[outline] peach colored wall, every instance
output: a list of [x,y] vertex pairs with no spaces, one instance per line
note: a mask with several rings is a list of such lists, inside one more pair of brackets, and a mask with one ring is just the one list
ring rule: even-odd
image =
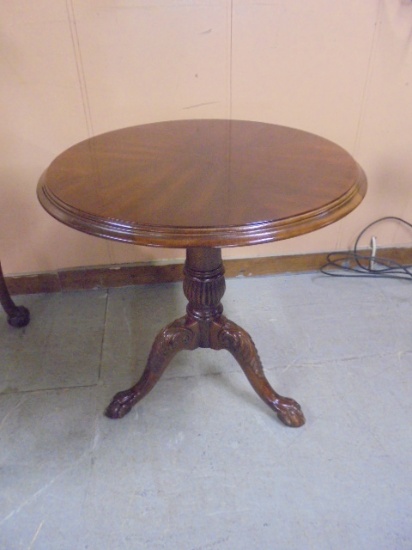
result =
[[[369,222],[383,215],[396,215],[412,221],[412,1],[404,0],[160,0],[16,0],[0,3],[1,41],[0,72],[1,116],[0,145],[0,257],[5,273],[30,273],[68,267],[119,263],[183,257],[185,252],[125,245],[83,235],[54,221],[37,203],[35,189],[40,173],[60,151],[88,136],[124,126],[168,119],[229,117],[264,121],[293,126],[325,136],[349,150],[361,162],[369,177],[369,193],[361,206],[344,220],[312,234],[278,243],[226,250],[225,257],[246,257],[301,253],[352,248],[357,233]],[[378,244],[391,246],[411,243],[412,234],[391,223],[377,230]]]

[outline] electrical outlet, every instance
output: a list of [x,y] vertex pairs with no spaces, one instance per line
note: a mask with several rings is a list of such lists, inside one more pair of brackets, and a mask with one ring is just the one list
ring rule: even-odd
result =
[[370,243],[371,251],[371,253],[369,265],[369,268],[372,272],[375,268],[376,253],[377,247],[377,240],[376,236],[372,236]]

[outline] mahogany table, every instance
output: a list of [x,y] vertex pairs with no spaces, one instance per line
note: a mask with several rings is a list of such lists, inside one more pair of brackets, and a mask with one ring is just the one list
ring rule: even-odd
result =
[[221,301],[225,288],[221,248],[270,242],[297,236],[325,226],[345,216],[360,203],[366,191],[366,178],[361,168],[345,150],[328,140],[299,130],[263,123],[232,120],[190,120],[157,123],[131,127],[96,136],[71,147],[55,159],[41,177],[38,186],[38,198],[45,209],[58,220],[85,233],[138,245],[187,248],[183,289],[188,302],[186,315],[167,325],[155,338],[145,369],[139,381],[131,388],[116,394],[105,412],[110,418],[121,418],[152,389],[173,357],[181,350],[193,350],[197,348],[226,349],[235,357],[255,391],[286,425],[297,427],[306,422],[298,402],[277,394],[266,378],[255,345],[246,331],[224,316]]

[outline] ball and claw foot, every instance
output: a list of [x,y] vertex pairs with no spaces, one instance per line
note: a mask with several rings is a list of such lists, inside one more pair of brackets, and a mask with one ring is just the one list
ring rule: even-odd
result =
[[299,427],[305,424],[305,418],[302,411],[300,406],[297,402],[292,399],[288,398],[282,398],[282,401],[276,404],[276,410],[278,418],[286,425],[290,427]]
[[110,418],[115,419],[119,419],[124,417],[131,409],[138,400],[138,396],[132,389],[128,389],[117,393],[113,398],[111,402],[107,408],[106,407],[105,415]]
[[17,306],[11,315],[8,316],[8,321],[9,325],[15,328],[20,328],[25,326],[29,324],[30,318],[30,312],[26,307],[22,306]]

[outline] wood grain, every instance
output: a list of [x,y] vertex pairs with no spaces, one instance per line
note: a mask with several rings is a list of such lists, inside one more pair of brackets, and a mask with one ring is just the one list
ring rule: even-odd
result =
[[192,120],[165,122],[132,127],[99,135],[73,146],[55,159],[41,177],[38,187],[39,200],[46,210],[63,223],[86,233],[136,244],[180,248],[241,246],[285,239],[318,229],[343,217],[359,204],[366,192],[366,178],[361,168],[345,150],[328,140],[303,131],[259,122],[220,120]]

